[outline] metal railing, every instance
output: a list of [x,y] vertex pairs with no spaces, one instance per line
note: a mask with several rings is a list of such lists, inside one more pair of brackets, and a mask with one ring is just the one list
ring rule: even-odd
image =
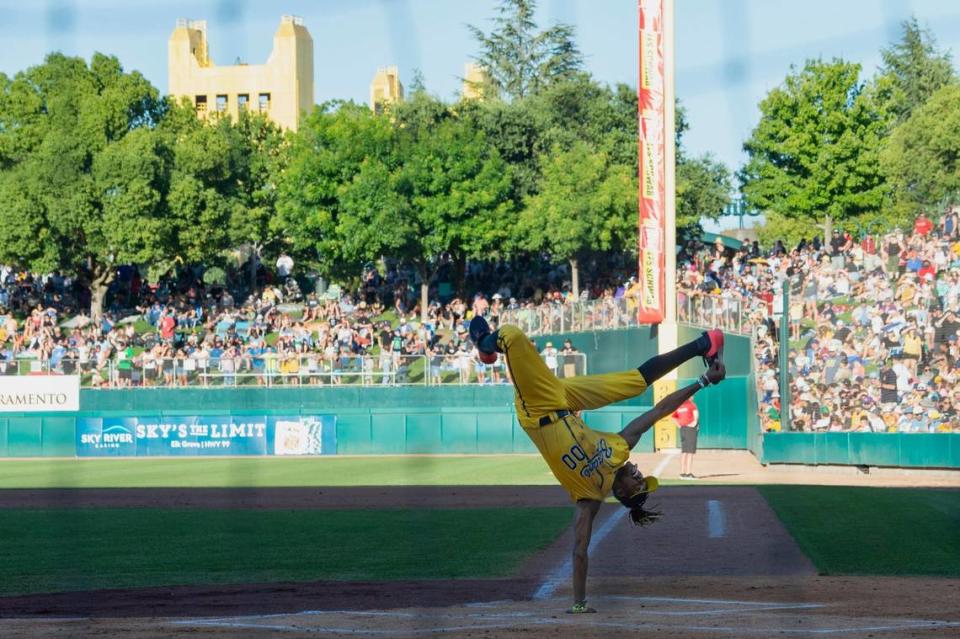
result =
[[[609,298],[581,302],[549,303],[515,309],[506,309],[501,312],[500,323],[515,324],[529,336],[570,332],[607,330],[640,326],[637,301],[632,298]],[[678,321],[709,327],[716,327],[740,334],[748,334],[750,329],[748,324],[749,310],[741,299],[726,296],[686,291],[679,291],[677,308]]]
[[[461,352],[455,355],[403,355],[388,353],[372,356],[347,353],[331,356],[318,353],[293,356],[277,355],[156,359],[137,356],[131,359],[115,358],[104,361],[62,359],[57,361],[33,359],[23,359],[0,363],[0,376],[67,374],[80,375],[83,388],[211,387],[379,385],[423,385],[510,384],[508,370],[502,357],[493,365],[482,364],[471,352]],[[558,354],[542,356],[550,369],[560,378],[585,375],[587,371],[586,355],[582,353]]]
[[708,327],[721,328],[726,331],[741,334],[746,334],[750,333],[749,319],[751,312],[746,302],[739,298],[682,290],[678,292],[677,317],[678,321]]
[[501,312],[500,324],[515,324],[529,336],[569,332],[605,330],[638,326],[637,307],[635,300],[626,298],[610,298],[580,302],[550,303],[513,309],[506,309]]

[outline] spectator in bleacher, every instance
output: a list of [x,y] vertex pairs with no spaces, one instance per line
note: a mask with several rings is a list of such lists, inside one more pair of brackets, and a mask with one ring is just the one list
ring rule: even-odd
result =
[[557,373],[559,361],[558,354],[559,356],[559,351],[554,347],[552,342],[548,341],[543,351],[541,351],[541,355],[549,370],[556,375]]

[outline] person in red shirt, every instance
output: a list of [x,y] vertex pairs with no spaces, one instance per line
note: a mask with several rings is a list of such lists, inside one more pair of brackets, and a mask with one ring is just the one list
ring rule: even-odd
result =
[[925,236],[933,229],[933,222],[921,213],[915,220],[914,232],[922,236]]
[[918,271],[918,278],[922,281],[926,280],[933,281],[936,277],[936,269],[929,260],[923,260],[920,268]]
[[766,303],[767,307],[767,311],[769,315],[773,315],[774,313],[773,305],[774,297],[773,293],[769,289],[765,289],[759,293],[758,297]]
[[696,449],[699,426],[699,412],[694,402],[689,398],[671,415],[680,428],[681,444],[681,468],[680,479],[689,480],[696,479],[692,471],[692,462]]
[[162,317],[159,324],[161,338],[164,342],[171,343],[173,342],[175,334],[175,330],[177,322],[172,308],[170,308]]

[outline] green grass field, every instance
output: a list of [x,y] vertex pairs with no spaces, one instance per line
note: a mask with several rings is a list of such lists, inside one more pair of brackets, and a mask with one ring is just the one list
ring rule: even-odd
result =
[[551,485],[557,483],[540,455],[485,455],[481,456],[445,457],[388,456],[305,458],[154,459],[116,459],[73,460],[53,459],[6,460],[0,462],[0,489],[19,488],[200,487],[275,487],[316,486],[499,485]]
[[[570,507],[466,510],[291,511],[185,510],[138,508],[94,509],[0,509],[0,543],[5,559],[0,565],[0,594],[159,585],[237,583],[334,579],[467,578],[509,576],[524,558],[551,543],[571,521]],[[0,462],[0,488],[376,486],[553,485],[555,481],[539,455],[443,457],[379,456],[375,457],[87,460],[21,460]],[[960,577],[960,490],[858,488],[815,486],[759,486],[759,490],[821,573],[828,575],[922,575]],[[510,531],[510,544],[503,543],[505,529]]]
[[[4,510],[0,519],[0,543],[5,559],[0,564],[0,594],[12,594],[152,586],[350,579],[365,580],[484,577],[503,577],[514,573],[524,558],[550,544],[571,521],[573,508],[506,508],[500,509],[349,511],[272,511],[128,509],[90,509]],[[504,543],[505,531],[509,529],[509,543]]]
[[919,575],[960,577],[960,490],[872,488],[821,486],[771,486],[757,487],[800,546],[823,575]]

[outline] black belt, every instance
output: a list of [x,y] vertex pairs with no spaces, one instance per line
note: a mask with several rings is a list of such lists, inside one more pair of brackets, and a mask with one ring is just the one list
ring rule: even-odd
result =
[[571,411],[565,410],[561,410],[542,416],[538,421],[539,426],[543,427],[555,422],[567,416],[572,414]]

